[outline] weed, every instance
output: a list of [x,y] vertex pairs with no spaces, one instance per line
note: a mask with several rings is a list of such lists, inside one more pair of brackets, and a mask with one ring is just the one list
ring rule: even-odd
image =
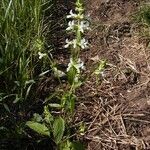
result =
[[[47,136],[54,139],[55,142],[60,150],[65,149],[71,150],[72,149],[83,149],[83,147],[80,143],[76,142],[72,142],[70,139],[71,134],[67,131],[71,130],[67,127],[71,121],[70,122],[72,114],[73,116],[75,106],[76,94],[75,95],[76,90],[82,83],[80,80],[81,73],[81,69],[85,69],[83,61],[81,61],[80,57],[80,53],[81,49],[89,48],[88,47],[88,41],[83,38],[85,31],[90,29],[89,26],[89,22],[85,19],[84,12],[83,3],[78,0],[76,2],[76,6],[75,11],[74,13],[72,9],[69,15],[67,15],[67,19],[72,19],[72,20],[68,22],[68,26],[65,30],[70,33],[75,35],[75,38],[71,40],[67,39],[66,40],[66,44],[63,48],[70,48],[71,53],[70,60],[68,67],[66,71],[67,73],[62,72],[62,71],[57,69],[57,65],[54,63],[52,61],[47,54],[39,52],[38,51],[39,57],[39,59],[43,59],[48,58],[51,65],[52,70],[56,78],[57,76],[61,84],[60,77],[65,76],[67,75],[69,84],[68,87],[68,91],[63,92],[59,99],[61,100],[54,103],[48,103],[44,110],[44,118],[40,117],[38,118],[42,118],[40,123],[37,121],[29,121],[25,124],[38,133],[42,135]],[[80,127],[80,133],[84,134],[83,133],[85,128],[82,124]],[[51,115],[50,110],[54,110],[59,113],[59,115],[54,113],[52,114]]]

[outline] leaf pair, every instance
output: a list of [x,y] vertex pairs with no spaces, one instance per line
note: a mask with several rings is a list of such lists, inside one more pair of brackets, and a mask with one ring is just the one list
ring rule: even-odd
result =
[[48,128],[44,123],[40,123],[32,121],[28,121],[26,124],[27,126],[39,134],[43,135],[44,136],[49,136],[49,138],[51,133],[50,131],[52,130],[55,142],[57,143],[55,144],[59,144],[61,141],[63,137],[65,129],[65,122],[63,118],[59,117],[57,120],[56,118],[53,124],[53,128],[51,129]]

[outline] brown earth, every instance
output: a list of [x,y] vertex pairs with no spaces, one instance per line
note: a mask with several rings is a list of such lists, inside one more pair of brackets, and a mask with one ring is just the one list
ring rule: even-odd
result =
[[[73,123],[73,127],[78,126],[80,122],[84,122],[86,127],[86,132],[84,135],[79,134],[75,137],[84,142],[88,150],[150,150],[150,49],[148,46],[149,38],[140,36],[142,29],[139,24],[134,21],[133,17],[145,0],[85,0],[86,14],[90,14],[91,24],[91,31],[87,33],[87,38],[91,44],[90,49],[82,51],[81,58],[85,63],[86,67],[85,75],[86,73],[87,78],[85,82],[77,91],[77,95],[78,99],[76,105],[75,118]],[[69,60],[70,55],[67,50],[62,48],[65,40],[67,36],[63,25],[64,23],[62,18],[65,18],[70,9],[70,7],[65,7],[64,1],[59,7],[57,14],[57,24],[59,24],[59,29],[55,29],[55,34],[51,37],[54,41],[56,49],[53,55],[56,60],[59,64],[64,64],[64,71]],[[97,65],[100,60],[106,60],[107,64],[102,75],[98,77],[99,81],[96,79],[95,75],[92,74]],[[42,91],[52,92],[56,91],[61,88],[58,84],[52,81],[49,77],[47,82],[46,80],[46,85],[40,86],[44,88]],[[59,17],[58,15],[59,11],[62,11]],[[63,89],[66,85],[64,81]],[[73,3],[71,1],[71,7]],[[62,34],[62,28],[64,32]]]
[[[91,15],[91,26],[92,30],[89,32],[87,37],[91,44],[90,49],[82,52],[81,56],[86,65],[86,73],[89,78],[78,91],[78,97],[76,117],[75,122],[83,121],[85,122],[87,131],[82,138],[87,144],[87,150],[146,150],[150,149],[150,49],[148,48],[147,39],[140,36],[138,30],[139,29],[138,24],[131,18],[142,4],[144,2],[140,0],[86,0],[85,4],[87,12],[86,13]],[[107,65],[99,82],[96,82],[95,76],[91,75],[95,67],[99,60],[107,60]]]

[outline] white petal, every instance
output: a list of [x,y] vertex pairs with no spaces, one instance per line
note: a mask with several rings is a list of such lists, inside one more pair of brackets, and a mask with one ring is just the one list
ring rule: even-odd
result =
[[69,13],[71,14],[66,16],[68,17],[66,18],[73,18],[77,16],[76,13],[75,15],[71,9]]
[[44,53],[38,52],[39,58],[40,59],[41,59],[45,56],[47,55]]
[[69,41],[67,38],[66,41],[66,46],[65,44],[64,48],[68,48],[72,43],[72,41]]
[[63,46],[65,47],[63,48],[68,48],[69,46],[69,44],[67,44]]
[[82,49],[88,48],[88,41],[87,41],[83,38],[81,41],[80,45]]
[[68,28],[65,30],[73,30],[75,25],[74,20],[73,21],[69,21],[68,24]]
[[70,13],[72,16],[73,14],[73,10],[71,8]]
[[66,43],[69,43],[68,37],[66,40]]
[[72,29],[69,27],[66,28],[67,32],[68,31]]
[[80,32],[81,31],[83,33],[84,33],[83,26],[79,25],[78,27]]

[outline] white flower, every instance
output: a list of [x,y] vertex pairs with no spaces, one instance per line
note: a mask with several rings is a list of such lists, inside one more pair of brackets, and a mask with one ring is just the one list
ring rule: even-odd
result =
[[44,53],[38,52],[39,58],[40,59],[41,59],[47,55],[48,54]]
[[72,48],[76,48],[78,44],[82,49],[84,49],[88,48],[88,41],[83,38],[83,40],[82,38],[79,44],[77,41],[77,39],[72,39],[74,40],[70,41],[67,39],[66,40],[66,45],[63,47],[67,48],[71,45],[74,47]]
[[85,69],[84,64],[84,63],[85,62],[81,61],[80,57],[76,63],[71,57],[70,59],[70,63],[68,65],[67,72],[73,67],[74,67],[79,75],[80,71],[80,67],[82,69]]
[[80,25],[78,27],[80,32],[81,31],[83,34],[84,32],[84,30],[89,30],[90,29],[89,26],[89,22],[87,21],[81,21]]
[[74,21],[69,21],[68,24],[68,28],[66,28],[67,32],[69,30],[73,30],[75,26],[75,21],[73,20]]
[[53,69],[54,72],[54,76],[57,77],[61,78],[62,77],[66,76],[66,75],[63,71],[59,70],[55,67]]
[[70,42],[67,38],[66,41],[66,45],[63,47],[67,48],[71,45],[73,45],[73,48],[76,48],[77,46],[77,41],[78,40],[74,39],[71,41]]
[[72,46],[72,41],[69,41],[67,38],[66,41],[66,45],[63,47],[68,48],[71,44]]
[[74,18],[78,15],[76,14],[74,14],[72,9],[71,11],[70,9],[70,13],[69,11],[70,15],[67,15],[67,18]]
[[88,48],[88,41],[83,38],[84,39],[81,39],[80,45],[82,49],[84,49]]
[[85,69],[84,64],[84,63],[79,57],[78,62],[78,64],[83,71]]
[[87,21],[81,21],[81,25],[84,29],[89,30],[90,29],[89,25],[90,27],[90,23]]
[[84,29],[83,26],[79,25],[78,24],[78,28],[80,32],[84,33]]
[[77,14],[73,13],[73,10],[70,10],[69,15],[67,15],[67,18],[71,18],[82,19],[84,18],[83,14]]

